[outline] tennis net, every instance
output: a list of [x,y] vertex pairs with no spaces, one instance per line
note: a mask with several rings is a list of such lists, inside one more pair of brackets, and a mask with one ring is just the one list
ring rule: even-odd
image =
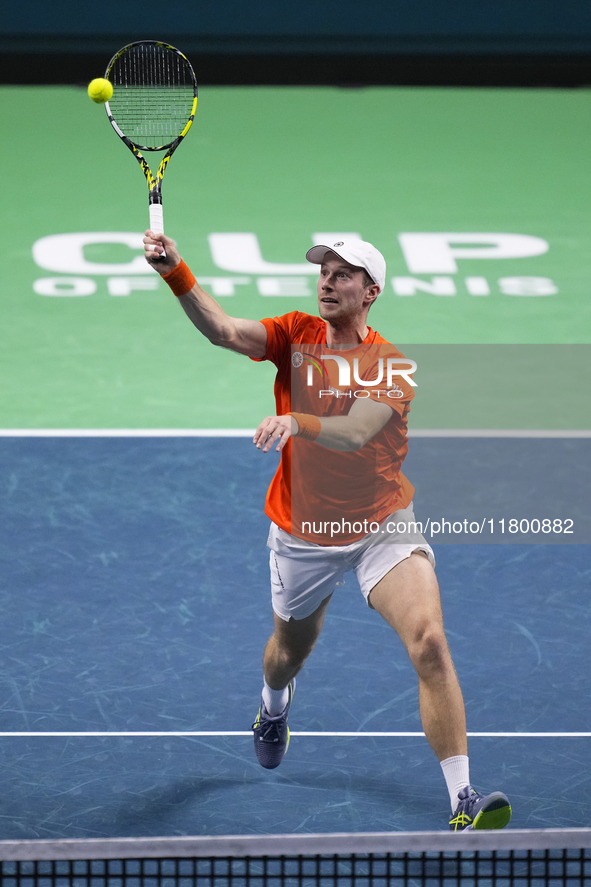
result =
[[0,841],[0,871],[2,887],[455,887],[591,887],[591,829],[545,829],[462,833],[431,832],[310,835],[287,835],[87,840]]

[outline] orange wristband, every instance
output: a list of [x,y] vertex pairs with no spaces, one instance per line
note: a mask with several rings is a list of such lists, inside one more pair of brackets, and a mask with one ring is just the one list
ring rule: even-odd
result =
[[309,414],[294,413],[290,413],[297,421],[299,429],[296,436],[309,441],[314,441],[319,435],[321,431],[321,422],[317,417]]
[[196,282],[196,279],[184,261],[181,259],[180,263],[165,275],[162,275],[162,279],[168,284],[175,296],[179,297],[187,294],[193,287]]

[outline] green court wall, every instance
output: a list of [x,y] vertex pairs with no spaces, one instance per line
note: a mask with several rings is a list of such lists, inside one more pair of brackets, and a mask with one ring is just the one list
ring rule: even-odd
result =
[[[590,343],[591,319],[589,277],[590,91],[378,88],[215,88],[202,89],[195,125],[169,166],[163,185],[165,226],[198,278],[245,279],[218,300],[231,315],[258,318],[299,310],[316,313],[314,275],[229,272],[215,265],[208,238],[213,233],[254,233],[266,262],[301,264],[315,232],[356,232],[382,249],[388,264],[388,284],[370,314],[368,323],[396,345],[547,345],[582,345]],[[274,409],[272,394],[273,368],[210,346],[191,325],[165,285],[146,274],[73,273],[40,267],[33,257],[33,245],[46,237],[84,232],[142,232],[147,225],[147,191],[139,166],[110,128],[103,108],[92,104],[81,87],[5,87],[0,90],[4,166],[1,391],[1,425],[5,428],[251,428]],[[503,233],[541,238],[548,244],[543,254],[510,258],[459,258],[454,273],[412,273],[398,238],[402,232]],[[84,262],[126,265],[139,253],[122,244],[94,243],[84,247]],[[439,427],[447,419],[432,397],[433,406],[415,410],[418,427]],[[484,279],[489,295],[471,295],[466,278]],[[481,420],[495,428],[503,418],[500,410]],[[141,284],[149,286],[118,296],[111,291]],[[274,288],[305,295],[260,295]],[[79,288],[93,290],[87,295],[67,295]],[[395,286],[413,289],[415,295],[402,295]],[[455,293],[437,295],[438,285]]]

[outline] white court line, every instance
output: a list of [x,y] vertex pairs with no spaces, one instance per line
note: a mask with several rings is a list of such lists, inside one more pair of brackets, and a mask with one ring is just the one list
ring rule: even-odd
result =
[[119,429],[0,429],[0,437],[121,437],[125,438],[144,437],[253,437],[256,429]]
[[453,437],[476,438],[591,438],[591,430],[581,430],[577,429],[565,430],[535,429],[408,429],[408,437],[423,438],[440,438]]
[[[215,737],[252,736],[252,730],[245,731],[98,731],[38,732],[34,731],[20,732],[0,732],[0,738],[21,737],[19,738],[33,737],[68,738],[101,737]],[[425,734],[421,732],[372,732],[290,731],[291,736],[308,737],[353,738],[424,738]],[[591,732],[470,732],[466,734],[470,738],[591,738]]]
[[[253,437],[255,429],[0,429],[0,437],[30,437],[115,438],[224,437]],[[409,437],[418,438],[446,438],[450,437],[473,438],[577,438],[582,439],[591,438],[591,430],[497,429],[409,429]]]

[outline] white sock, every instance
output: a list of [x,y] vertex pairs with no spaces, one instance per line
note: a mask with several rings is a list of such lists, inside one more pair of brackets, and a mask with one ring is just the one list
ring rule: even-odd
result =
[[289,685],[281,690],[274,690],[265,681],[262,693],[263,702],[270,716],[273,717],[280,715],[284,710],[289,700]]
[[440,762],[446,782],[450,797],[452,813],[454,813],[459,801],[458,794],[465,786],[470,784],[469,771],[469,758],[463,755],[459,755],[444,760]]

